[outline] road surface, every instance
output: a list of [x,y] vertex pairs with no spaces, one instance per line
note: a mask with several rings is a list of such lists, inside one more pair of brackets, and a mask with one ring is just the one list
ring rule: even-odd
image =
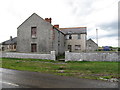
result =
[[74,78],[70,77],[60,76],[49,74],[40,73],[36,72],[23,71],[19,71],[15,70],[7,69],[0,68],[0,76],[2,76],[2,80],[0,80],[0,84],[2,84],[2,88],[118,88],[118,82],[111,82],[95,80],[83,79]]

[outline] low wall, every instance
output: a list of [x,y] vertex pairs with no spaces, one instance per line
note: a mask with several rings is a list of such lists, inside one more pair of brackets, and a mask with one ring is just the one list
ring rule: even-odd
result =
[[118,53],[117,52],[103,53],[99,52],[95,53],[75,53],[67,51],[65,53],[65,61],[120,61],[118,58]]
[[51,53],[49,54],[42,54],[28,53],[19,53],[7,52],[3,52],[1,56],[1,57],[12,58],[27,58],[40,59],[54,60],[56,60],[55,53],[55,51],[51,51]]

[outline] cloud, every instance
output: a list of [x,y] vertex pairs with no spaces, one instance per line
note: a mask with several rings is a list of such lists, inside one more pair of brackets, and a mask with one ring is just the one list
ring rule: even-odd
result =
[[71,14],[75,15],[76,16],[80,16],[78,15],[83,16],[90,14],[91,12],[92,14],[93,9],[92,6],[93,0],[73,0],[75,1],[71,0],[73,1],[69,1],[69,3],[68,3],[71,8]]
[[97,26],[104,30],[108,31],[115,30],[116,33],[118,30],[118,21],[114,21],[114,22],[105,23],[98,25]]
[[[75,27],[86,26],[87,28],[87,37],[90,38],[95,39],[96,37],[96,28],[98,28],[99,32],[99,37],[100,39],[103,38],[103,37],[109,40],[109,36],[111,39],[113,36],[114,40],[116,36],[117,38],[117,22],[118,12],[117,8],[118,3],[117,3],[119,0],[77,0],[3,0],[1,1],[2,5],[0,6],[0,10],[2,13],[0,18],[1,22],[1,27],[0,36],[4,37],[5,38],[0,38],[0,42],[9,39],[9,36],[17,36],[17,27],[34,12],[41,16],[42,18],[51,17],[53,22],[52,21],[53,26],[55,24],[60,24],[60,27]],[[111,46],[112,44],[116,45],[112,42],[111,41]],[[102,44],[104,44],[103,42],[104,40],[102,39]],[[7,24],[7,28],[6,26]]]
[[[116,37],[111,37],[107,38],[109,37],[105,37],[103,38],[102,38],[98,40],[99,44],[99,46],[118,46],[118,38]],[[111,42],[112,42],[112,43],[111,44]]]
[[105,23],[101,24],[96,26],[99,27],[100,31],[99,29],[100,37],[100,38],[107,37],[118,37],[118,21],[113,21],[115,22]]

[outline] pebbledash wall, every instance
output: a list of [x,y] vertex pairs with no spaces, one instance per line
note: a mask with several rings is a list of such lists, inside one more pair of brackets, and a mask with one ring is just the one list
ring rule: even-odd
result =
[[27,58],[40,59],[54,60],[56,60],[55,51],[51,51],[51,53],[49,54],[43,54],[29,53],[18,53],[8,52],[4,52],[2,53],[2,57],[9,58]]
[[65,61],[120,61],[119,59],[120,57],[119,57],[117,52],[109,52],[107,53],[108,52],[102,53],[104,52],[100,52],[94,53],[96,52],[91,53],[93,52],[89,53],[75,53],[67,51],[65,53]]

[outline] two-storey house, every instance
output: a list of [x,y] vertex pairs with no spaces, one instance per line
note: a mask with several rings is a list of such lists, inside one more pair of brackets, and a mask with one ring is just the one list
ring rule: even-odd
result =
[[65,33],[65,49],[70,51],[71,52],[79,52],[87,50],[86,49],[86,43],[87,29],[86,27],[75,27],[71,28],[61,28],[59,29]]
[[63,32],[59,30],[51,24],[52,20],[51,18],[46,18],[44,19],[37,15],[38,14],[33,13],[30,17],[23,22],[17,29],[17,51],[20,52],[27,52],[44,53],[50,53],[50,51],[56,51],[56,55],[61,54],[63,54],[65,49],[64,48],[64,34]]

